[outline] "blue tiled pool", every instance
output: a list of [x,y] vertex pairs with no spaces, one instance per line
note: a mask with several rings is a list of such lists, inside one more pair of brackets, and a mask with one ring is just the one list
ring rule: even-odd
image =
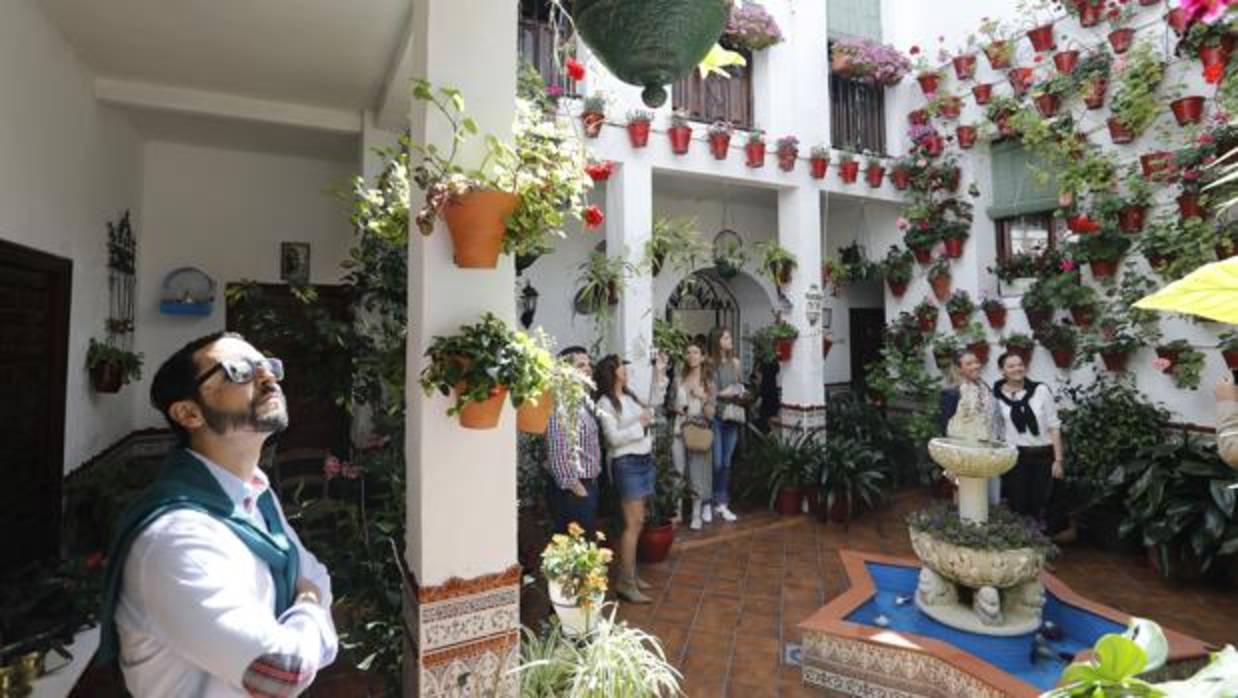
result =
[[1052,688],[1070,660],[1065,658],[1093,645],[1098,638],[1107,633],[1121,633],[1125,628],[1111,620],[1063,603],[1047,591],[1043,619],[1054,622],[1063,632],[1062,640],[1047,643],[1056,658],[1034,657],[1034,633],[1010,637],[997,637],[973,634],[946,626],[922,614],[912,601],[900,606],[895,602],[898,596],[913,597],[917,586],[919,568],[915,567],[866,562],[866,566],[878,593],[847,616],[845,620],[874,627],[877,616],[884,615],[891,621],[884,629],[901,631],[941,640],[984,660],[1001,670],[1043,690]]

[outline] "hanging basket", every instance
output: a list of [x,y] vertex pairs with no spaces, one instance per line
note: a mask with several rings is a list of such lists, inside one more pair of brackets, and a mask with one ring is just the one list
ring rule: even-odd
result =
[[677,155],[682,155],[687,153],[691,144],[692,129],[688,126],[672,126],[667,132],[673,153]]
[[976,57],[973,53],[967,55],[955,56],[952,60],[952,64],[957,80],[962,81],[973,79],[976,68]]
[[627,131],[631,145],[635,149],[643,148],[647,146],[651,126],[649,121],[642,120],[628,123],[627,127]]
[[100,393],[113,394],[119,392],[124,383],[124,370],[121,364],[115,361],[104,361],[94,365],[91,369],[90,373],[95,391]]
[[1069,74],[1073,72],[1079,60],[1079,50],[1071,50],[1061,51],[1054,54],[1053,59],[1055,66],[1060,74]]

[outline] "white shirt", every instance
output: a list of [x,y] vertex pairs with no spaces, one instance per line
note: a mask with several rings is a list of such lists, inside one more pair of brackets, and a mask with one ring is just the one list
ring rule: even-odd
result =
[[[1060,429],[1060,422],[1055,399],[1047,385],[1039,384],[1029,401],[1029,406],[1035,415],[1037,420],[1039,435],[1033,435],[1030,430],[1019,434],[1011,420],[1012,407],[1003,400],[997,400],[1005,422],[1005,442],[1018,447],[1036,447],[1053,445],[1049,429]],[[1025,388],[1013,394],[1002,390],[1003,395],[1014,403],[1020,401],[1026,392]]]
[[643,409],[631,396],[625,394],[620,398],[621,408],[617,413],[610,398],[605,395],[598,400],[598,416],[608,447],[608,458],[612,460],[623,455],[644,455],[652,452],[652,439],[639,420]]
[[[223,522],[198,511],[178,509],[159,517],[135,538],[124,565],[121,591],[115,619],[120,641],[120,662],[128,690],[137,698],[242,697],[250,695],[242,687],[242,676],[253,661],[266,654],[296,655],[305,673],[300,690],[308,687],[317,670],[333,662],[339,643],[330,613],[331,585],[327,569],[304,547],[275,500],[285,532],[300,554],[300,575],[322,590],[322,606],[306,601],[296,603],[277,619],[274,612],[275,590],[270,570]],[[260,469],[248,483],[196,453],[189,451],[205,464],[229,498],[263,530],[267,530],[256,501],[270,484]]]

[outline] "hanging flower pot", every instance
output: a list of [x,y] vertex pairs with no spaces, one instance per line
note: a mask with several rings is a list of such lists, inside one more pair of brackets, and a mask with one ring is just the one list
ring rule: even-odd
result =
[[950,120],[956,119],[960,116],[962,107],[961,98],[953,96],[947,99],[943,99],[940,108],[940,116],[945,119]]
[[957,259],[962,256],[964,245],[964,238],[952,237],[944,239],[944,250],[946,256],[953,259]]
[[1076,5],[1079,12],[1079,22],[1082,27],[1092,27],[1099,23],[1102,17],[1103,3],[1094,3],[1089,0],[1076,0]]
[[1132,234],[1142,231],[1144,225],[1146,208],[1145,206],[1137,205],[1131,205],[1121,208],[1118,213],[1119,221],[1119,228],[1123,233]]
[[1055,53],[1053,57],[1054,64],[1059,73],[1066,74],[1072,73],[1079,61],[1079,50],[1067,50]]
[[645,525],[641,530],[638,539],[637,555],[640,562],[652,564],[663,562],[668,558],[674,539],[674,525],[668,522],[664,525],[658,526]]
[[965,125],[956,127],[956,137],[960,148],[965,149],[971,149],[975,144],[977,137],[977,129],[973,126]]
[[682,155],[687,153],[691,142],[692,128],[685,125],[683,126],[673,126],[667,131],[673,153],[677,155]]
[[[508,390],[503,386],[498,386],[491,390],[490,398],[477,402],[469,402],[461,410],[459,414],[459,422],[462,427],[469,429],[486,430],[496,428],[506,399]],[[456,393],[463,392],[465,386],[461,385],[456,388]]]
[[1181,219],[1200,218],[1204,218],[1204,212],[1202,207],[1199,202],[1198,194],[1194,193],[1183,193],[1176,199]]
[[1150,179],[1156,179],[1160,176],[1168,173],[1171,167],[1173,155],[1166,151],[1156,151],[1140,156],[1140,164],[1144,177]]
[[897,298],[902,298],[906,292],[908,287],[908,281],[896,281],[892,279],[887,279],[887,283],[892,295]]
[[1169,373],[1177,362],[1180,353],[1179,350],[1167,347],[1157,347],[1155,351],[1158,357],[1168,362],[1169,365],[1165,367],[1164,372]]
[[920,146],[929,157],[935,157],[939,156],[944,152],[945,144],[944,138],[938,134],[930,134],[922,138],[919,142]]
[[932,261],[931,247],[919,246],[911,246],[910,248],[917,262],[922,265],[929,265]]
[[443,209],[443,216],[453,242],[455,264],[460,268],[475,269],[493,269],[497,264],[506,227],[505,221],[517,207],[519,200],[517,196],[508,192],[492,191],[477,191],[450,199]]
[[969,80],[973,78],[976,70],[976,56],[973,54],[955,56],[952,60],[953,69],[955,70],[956,79],[960,81]]
[[982,340],[978,340],[967,345],[966,349],[975,356],[982,365],[987,364],[990,354],[990,344],[986,341]]
[[1057,112],[1060,105],[1060,99],[1058,95],[1046,93],[1035,97],[1035,104],[1040,114],[1045,118],[1052,118]]
[[1086,107],[1091,110],[1099,109],[1104,105],[1108,84],[1107,78],[1094,78],[1087,83],[1084,90],[1083,99]]
[[1221,352],[1228,368],[1232,370],[1238,370],[1238,350],[1228,350]]
[[1216,65],[1221,65],[1223,68],[1228,62],[1234,46],[1235,40],[1233,35],[1227,34],[1222,39],[1220,43],[1213,45],[1204,44],[1199,47],[1198,52],[1198,56],[1205,69]]
[[984,311],[987,320],[990,326],[994,329],[1001,329],[1005,327],[1007,312],[1006,308],[1003,307],[999,308],[991,308]]
[[839,163],[838,171],[840,178],[845,184],[851,184],[855,182],[858,176],[859,170],[859,165],[858,161],[852,160]]
[[984,51],[987,59],[990,65],[993,70],[1001,70],[1009,67],[1013,51],[1010,51],[1007,40],[999,40],[992,42],[984,47]]
[[777,151],[778,165],[781,170],[785,172],[790,172],[794,169],[798,155],[798,149],[781,149]]
[[931,116],[926,109],[917,109],[908,113],[907,117],[910,124],[913,125],[925,125],[929,124]]
[[962,312],[953,312],[949,314],[949,318],[952,328],[957,330],[962,328],[967,325],[970,313]]
[[709,142],[710,152],[716,160],[724,160],[728,157],[731,134],[727,133],[711,133],[709,136]]
[[618,305],[620,299],[616,282],[612,280],[607,282],[607,305],[614,306]]
[[1026,34],[1035,52],[1043,52],[1053,50],[1056,46],[1053,33],[1053,24],[1049,23],[1034,28],[1027,31]]
[[1135,33],[1134,28],[1121,28],[1113,31],[1107,36],[1108,40],[1116,54],[1123,54],[1129,49],[1132,44]]
[[935,73],[922,73],[916,78],[924,95],[931,98],[936,92],[940,81],[940,76]]
[[780,338],[775,340],[775,348],[777,357],[780,362],[789,362],[792,358],[795,341],[795,338]]
[[1124,372],[1129,358],[1129,352],[1123,352],[1115,351],[1113,352],[1102,352],[1101,357],[1106,369],[1111,372]]
[[891,181],[896,190],[901,191],[905,191],[909,187],[911,175],[907,169],[900,167],[896,167],[890,174]]
[[1148,253],[1146,257],[1151,268],[1159,272],[1174,261],[1176,260],[1176,255],[1162,255]]
[[820,179],[824,179],[827,173],[829,162],[827,159],[818,157],[810,159],[810,174],[812,178],[820,180]]
[[1112,278],[1116,272],[1116,260],[1091,260],[1089,262],[1093,278],[1097,279]]
[[774,269],[776,279],[777,278],[779,285],[784,286],[790,284],[794,267],[789,261],[776,262]]
[[1184,10],[1179,7],[1169,11],[1166,16],[1166,21],[1177,36],[1181,37],[1185,33],[1188,26],[1188,18]]
[[991,98],[993,85],[990,83],[978,84],[972,87],[972,91],[976,104],[981,106],[986,105],[990,102]]
[[646,120],[628,122],[626,127],[630,142],[632,147],[637,149],[647,147],[651,124]]
[[1025,308],[1024,310],[1030,327],[1034,330],[1045,326],[1052,320],[1052,311],[1048,309],[1030,308]]
[[605,114],[598,112],[584,112],[581,116],[585,135],[590,138],[597,138],[605,121]]
[[124,383],[124,369],[121,363],[117,361],[101,361],[93,366],[90,371],[93,385],[95,392],[111,394],[119,392]]
[[536,434],[542,434],[546,432],[550,416],[553,410],[554,402],[553,394],[549,391],[545,391],[537,400],[536,406],[532,401],[525,400],[517,410],[517,428],[521,433]]
[[1015,96],[1021,96],[1025,94],[1030,87],[1033,75],[1032,69],[1027,67],[1012,68],[1008,73],[1008,80],[1013,90]]
[[880,165],[869,165],[866,170],[865,174],[868,185],[872,188],[880,188],[884,180],[885,168]]
[[918,325],[921,331],[927,333],[935,331],[937,320],[937,314],[931,315],[918,315],[917,318]]
[[1091,327],[1094,318],[1095,308],[1088,306],[1072,306],[1070,309],[1071,316],[1076,325],[1083,327]]
[[1074,358],[1074,349],[1057,349],[1051,351],[1054,363],[1059,369],[1068,369],[1072,366]]
[[1135,138],[1135,134],[1129,129],[1116,117],[1112,117],[1107,120],[1107,124],[1112,143],[1117,144],[1124,144],[1132,142]]
[[614,163],[608,160],[603,162],[591,163],[585,167],[586,172],[594,182],[607,181],[614,170]]
[[948,275],[941,275],[930,278],[930,283],[934,294],[938,300],[944,302],[950,296],[951,288],[951,277]]
[[827,336],[823,336],[822,341],[822,354],[823,358],[827,357],[832,347],[833,343],[832,339]]
[[1204,97],[1200,96],[1189,96],[1174,101],[1170,103],[1170,107],[1179,126],[1186,126],[1190,124],[1198,124],[1201,120],[1203,115]]
[[745,144],[745,151],[746,165],[750,168],[760,168],[764,165],[766,154],[766,147],[764,142],[749,142]]

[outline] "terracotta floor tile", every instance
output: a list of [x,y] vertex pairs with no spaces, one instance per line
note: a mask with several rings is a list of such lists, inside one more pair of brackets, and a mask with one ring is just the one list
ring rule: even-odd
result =
[[689,627],[696,615],[697,610],[697,606],[681,606],[661,605],[656,610],[652,619],[661,623],[671,623],[686,629]]
[[741,582],[739,578],[730,579],[718,577],[709,581],[706,587],[707,592],[713,593],[718,592],[737,595],[741,592]]
[[780,695],[776,685],[754,685],[746,683],[742,684],[732,682],[728,687],[725,695],[729,698],[779,698]]
[[678,572],[670,578],[670,582],[673,586],[692,589],[700,589],[705,587],[708,580],[706,576],[690,573]]
[[697,607],[703,595],[703,590],[699,588],[683,588],[672,586],[667,592],[662,601],[664,605],[670,606],[674,605],[678,606]]
[[724,610],[738,610],[741,606],[741,598],[738,594],[714,592],[707,590],[704,596],[703,604],[703,608],[710,608]]
[[706,675],[702,676],[684,674],[685,678],[681,683],[681,689],[687,698],[721,698],[725,697],[724,681],[723,677]]
[[738,624],[740,614],[737,609],[724,609],[704,608],[697,614],[695,629],[704,629],[712,631],[725,631],[730,632],[734,630]]

